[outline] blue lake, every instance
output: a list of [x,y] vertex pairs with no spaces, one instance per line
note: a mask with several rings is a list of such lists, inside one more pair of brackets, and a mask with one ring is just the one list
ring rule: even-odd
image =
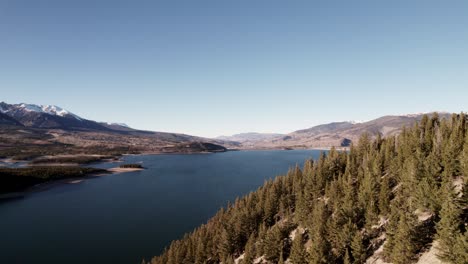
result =
[[[23,198],[0,203],[0,263],[140,263],[143,258],[147,259],[160,253],[172,240],[180,238],[185,233],[205,222],[220,208],[236,198],[256,189],[267,179],[286,173],[288,169],[296,164],[302,165],[306,159],[319,157],[320,150],[292,150],[290,151],[237,151],[213,154],[175,155],[150,155],[124,156],[124,162],[131,163],[142,162],[146,170],[105,176],[85,180],[77,184],[65,184],[57,185],[42,191],[31,192]],[[101,163],[92,166],[104,168],[115,167],[121,163]]]

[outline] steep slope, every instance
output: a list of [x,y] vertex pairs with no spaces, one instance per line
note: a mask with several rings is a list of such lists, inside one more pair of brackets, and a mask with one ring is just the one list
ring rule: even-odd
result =
[[222,209],[210,220],[179,240],[173,241],[163,254],[151,260],[150,264],[209,263],[271,264],[278,263],[311,264],[322,263],[384,263],[404,264],[417,263],[443,263],[468,263],[468,119],[463,113],[447,119],[423,117],[418,125],[408,129],[398,135],[372,140],[366,134],[361,136],[357,145],[352,147],[349,152],[332,150],[314,161],[306,161],[302,170],[296,166],[285,175],[266,182],[263,186]]
[[23,103],[19,104],[8,104],[4,102],[0,102],[0,112],[6,113],[7,112],[12,115],[16,115],[20,116],[31,112],[42,113],[58,116],[65,117],[73,117],[77,119],[81,119],[80,117],[60,107],[52,105],[43,105],[27,104]]
[[5,114],[0,112],[0,125],[20,126],[24,126],[22,124],[15,119]]

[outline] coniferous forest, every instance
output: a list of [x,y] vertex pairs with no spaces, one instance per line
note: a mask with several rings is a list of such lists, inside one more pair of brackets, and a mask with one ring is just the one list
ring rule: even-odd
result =
[[384,138],[362,135],[358,143],[351,146],[349,152],[341,152],[333,149],[316,160],[306,161],[303,168],[293,167],[287,174],[268,181],[257,190],[237,200],[220,211],[208,222],[169,246],[162,255],[152,258],[151,264],[167,263],[171,264],[194,263],[232,263],[242,255],[240,263],[253,263],[262,259],[263,263],[349,263],[364,263],[377,249],[382,250],[384,261],[392,263],[411,263],[432,246],[436,246],[439,258],[449,263],[468,263],[468,132],[467,117],[463,113],[447,119],[440,119],[437,114],[423,117],[419,123],[405,129],[398,135]]

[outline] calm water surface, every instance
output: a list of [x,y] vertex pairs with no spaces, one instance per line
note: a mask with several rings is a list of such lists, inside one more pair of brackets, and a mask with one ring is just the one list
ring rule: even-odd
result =
[[[264,180],[287,172],[288,168],[297,164],[302,165],[305,159],[318,157],[320,150],[294,150],[292,151],[249,151],[220,153],[216,154],[125,156],[124,161],[130,163],[142,162],[147,169],[143,171],[111,175],[86,180],[78,184],[63,184],[43,191],[31,193],[24,198],[0,203],[0,263],[140,263],[143,258],[147,259],[160,253],[172,240],[180,237],[206,221],[228,202],[261,186]],[[117,167],[118,163],[104,163],[93,166],[102,168]]]

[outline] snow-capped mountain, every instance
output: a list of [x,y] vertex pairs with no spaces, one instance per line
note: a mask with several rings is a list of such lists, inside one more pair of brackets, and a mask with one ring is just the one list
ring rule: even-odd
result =
[[56,128],[69,130],[74,129],[110,130],[110,129],[94,121],[84,119],[60,107],[53,105],[41,105],[21,103],[19,104],[9,104],[4,102],[0,102],[0,111],[1,113],[10,117],[17,121],[24,126],[36,128]]
[[9,104],[4,102],[0,102],[0,112],[1,116],[0,120],[0,124],[18,125],[36,128],[48,128],[70,130],[81,130],[118,131],[133,131],[134,129],[123,123],[117,123],[97,122],[83,118],[65,109],[55,105],[43,105],[22,103],[18,104]]
[[78,116],[60,107],[53,105],[45,105],[27,104],[23,103],[19,104],[8,104],[4,102],[0,102],[0,111],[7,114],[14,115],[18,113],[23,114],[28,112],[45,113],[50,115],[54,115],[64,117],[72,117],[76,119],[81,120],[82,119]]
[[118,123],[106,122],[107,125],[114,126],[120,126],[128,128],[129,128],[131,127],[124,123]]
[[52,115],[56,115],[64,117],[65,116],[71,116],[79,120],[81,120],[82,119],[78,116],[64,109],[54,105],[47,105],[45,106],[41,106],[41,108],[44,112]]
[[128,124],[122,123],[105,122],[101,122],[98,124],[100,124],[107,128],[118,131],[133,131],[134,129],[127,125]]
[[344,121],[350,123],[354,125],[355,124],[359,124],[367,122],[363,120],[351,120],[347,121]]

